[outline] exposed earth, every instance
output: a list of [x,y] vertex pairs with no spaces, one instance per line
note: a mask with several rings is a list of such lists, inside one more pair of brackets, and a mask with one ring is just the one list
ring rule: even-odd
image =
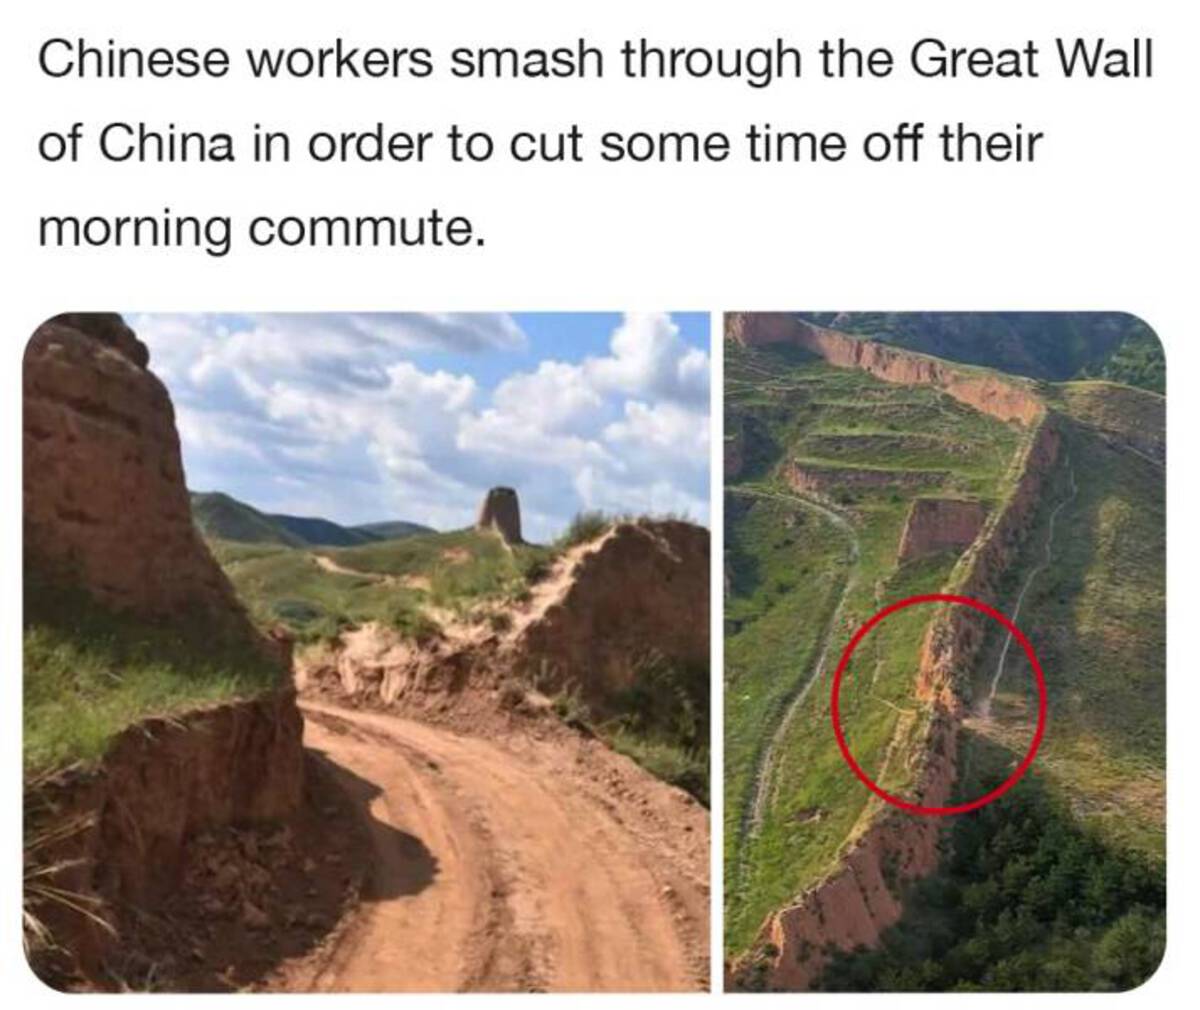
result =
[[691,991],[708,986],[709,842],[707,795],[708,532],[687,522],[582,516],[555,546],[524,543],[516,493],[507,487],[488,494],[477,527],[441,534],[402,519],[351,527],[313,518],[267,514],[221,494],[187,495],[170,397],[149,368],[147,350],[117,316],[60,316],[39,328],[26,353],[25,943],[34,970],[55,988],[93,991]]
[[[737,314],[726,316],[725,902],[727,986],[741,990],[1108,991],[1139,985],[1158,964],[1165,934],[1165,562],[1163,362],[1157,338],[1134,318],[1089,314]],[[972,596],[1008,614],[1032,641],[1048,678],[1049,728],[1033,770],[1015,789],[979,813],[944,819],[913,816],[884,805],[852,778],[828,729],[831,665],[855,630],[888,603],[929,592]],[[858,762],[886,791],[926,807],[965,802],[1003,782],[1029,747],[1037,700],[1024,655],[1000,629],[964,608],[944,606],[902,610],[874,630],[852,657],[841,688],[841,725]]]

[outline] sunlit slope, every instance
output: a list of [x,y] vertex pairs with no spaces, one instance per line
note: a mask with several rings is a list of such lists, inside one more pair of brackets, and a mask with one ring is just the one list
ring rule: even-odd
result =
[[[1064,460],[1039,510],[1038,524],[1005,585],[1010,611],[1023,587],[1019,624],[1036,645],[1048,681],[1050,720],[1037,768],[1079,821],[1096,826],[1108,839],[1162,858],[1165,838],[1165,472],[1161,462],[1163,438],[1161,397],[1106,383],[1079,383],[1060,387],[1056,400],[1068,413],[1059,418],[1064,438]],[[1032,681],[1024,658],[1014,653],[1007,656],[988,723],[979,729],[1014,751],[1021,747],[1033,718]],[[998,666],[987,662],[980,673],[994,682]],[[1049,521],[1058,509],[1052,541]],[[976,684],[977,697],[991,688]],[[990,655],[999,660],[995,642]]]
[[[929,388],[885,384],[857,370],[837,369],[790,347],[750,350],[729,344],[726,358],[727,462],[726,816],[727,948],[733,956],[748,948],[765,917],[830,870],[842,846],[867,824],[874,808],[837,753],[828,718],[828,677],[852,631],[883,605],[912,594],[939,591],[951,581],[958,550],[932,551],[900,565],[896,556],[907,516],[915,498],[968,500],[993,511],[1007,495],[1025,430],[983,415]],[[910,786],[928,713],[913,697],[918,652],[930,611],[914,608],[886,622],[852,663],[843,692],[844,726],[859,761],[889,788],[901,792]]]
[[493,533],[471,529],[442,533],[428,533],[347,548],[294,548],[270,544],[246,544],[212,540],[212,549],[259,626],[285,625],[300,641],[331,637],[344,628],[375,620],[417,638],[436,630],[436,619],[429,615],[431,607],[460,617],[479,606],[514,599],[539,575],[552,556],[552,550],[525,544],[510,549]]

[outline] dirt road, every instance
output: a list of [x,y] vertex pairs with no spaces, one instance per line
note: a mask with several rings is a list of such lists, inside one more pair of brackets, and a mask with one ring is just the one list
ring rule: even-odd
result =
[[386,714],[305,702],[305,745],[324,754],[333,775],[359,800],[371,834],[374,861],[361,909],[325,950],[299,964],[285,966],[275,988],[323,991],[691,990],[705,985],[708,935],[707,818],[701,807],[592,741],[552,737],[533,740],[484,740]]
[[761,829],[769,800],[777,798],[771,793],[771,783],[776,767],[778,750],[789,734],[791,726],[813,687],[820,679],[825,668],[833,637],[846,601],[855,586],[855,567],[860,555],[860,545],[856,531],[847,519],[830,507],[803,496],[734,486],[731,492],[782,501],[816,512],[831,522],[847,536],[848,574],[837,603],[822,632],[817,659],[809,671],[801,671],[801,677],[782,718],[774,730],[755,770],[753,796],[743,819],[743,830],[750,835],[757,835]]

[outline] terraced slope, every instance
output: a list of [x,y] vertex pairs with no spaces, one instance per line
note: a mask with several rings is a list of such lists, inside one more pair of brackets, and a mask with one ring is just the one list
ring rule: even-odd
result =
[[[745,720],[729,727],[727,768],[752,770],[730,782],[727,943],[737,987],[848,990],[1118,990],[1140,985],[1157,966],[1165,943],[1164,400],[1157,394],[1106,381],[1034,383],[861,341],[779,315],[731,318],[728,356],[729,606],[727,712]],[[824,697],[830,660],[851,633],[839,625],[863,595],[868,570],[880,605],[899,595],[937,589],[975,596],[1013,616],[1034,643],[1047,675],[1050,727],[1032,775],[983,811],[942,821],[917,818],[871,803],[834,753]],[[1001,629],[949,606],[906,628],[890,618],[856,654],[841,695],[847,736],[862,765],[890,792],[937,804],[972,799],[1003,781],[1025,752],[1034,728],[1036,697],[1025,658]],[[999,428],[977,445],[965,417],[951,427],[978,466],[973,472],[937,455],[938,422],[914,412],[910,428],[890,418],[887,433],[853,426],[854,450],[826,437],[829,415],[907,396],[931,397]],[[883,535],[887,505],[907,505],[905,525],[889,571],[865,534]],[[848,399],[817,394],[826,360],[847,369]],[[987,454],[1009,432],[1007,467]],[[751,711],[757,667],[759,693],[780,700]],[[793,647],[801,657],[796,678],[783,658]],[[782,512],[787,495],[806,520]],[[756,616],[764,629],[794,629],[755,637]]]
[[[726,353],[728,447],[739,465],[728,481],[727,517],[726,772],[727,950],[735,957],[749,950],[768,915],[831,870],[847,843],[864,829],[874,813],[836,751],[828,726],[828,676],[849,634],[881,606],[908,595],[937,591],[949,581],[961,550],[933,548],[898,562],[900,545],[914,501],[971,502],[990,515],[1010,491],[1015,460],[1028,435],[1024,427],[987,416],[934,389],[887,383],[861,371],[834,367],[793,347],[745,348],[732,343]],[[928,730],[929,709],[914,705],[914,679],[929,613],[911,611],[889,621],[851,670],[844,694],[846,729],[864,766],[882,774],[884,786],[902,792],[914,782],[916,749]]]

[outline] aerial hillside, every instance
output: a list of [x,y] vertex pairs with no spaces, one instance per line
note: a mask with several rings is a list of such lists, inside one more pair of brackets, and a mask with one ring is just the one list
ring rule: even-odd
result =
[[[741,988],[922,989],[1123,987],[1156,963],[1152,949],[1119,968],[1103,962],[1116,937],[1136,928],[1152,939],[1161,917],[1164,737],[1161,396],[1102,381],[1047,385],[868,343],[782,315],[730,317],[727,353],[726,941],[734,982]],[[905,596],[936,591],[965,593],[1015,615],[1051,676],[1049,732],[1033,777],[984,811],[940,822],[886,808],[851,777],[828,730],[828,677],[851,631],[881,606]],[[968,800],[1000,782],[1024,752],[1032,733],[1035,701],[1029,671],[1000,630],[951,608],[911,608],[881,624],[853,658],[842,691],[843,725],[858,760],[887,791],[930,804]],[[1052,874],[1058,888],[1081,875],[1122,876],[1137,920],[1121,921],[1120,887],[1084,901],[1057,924],[1023,905],[1020,890],[997,892],[981,910],[968,911],[982,866],[985,880],[1004,871],[1016,881]],[[980,853],[1002,826],[1034,818],[1071,853],[1072,864],[1053,867],[1019,846]],[[1026,915],[1009,958],[989,930],[1013,915]],[[1058,935],[1074,968],[1057,973],[1035,939]]]

